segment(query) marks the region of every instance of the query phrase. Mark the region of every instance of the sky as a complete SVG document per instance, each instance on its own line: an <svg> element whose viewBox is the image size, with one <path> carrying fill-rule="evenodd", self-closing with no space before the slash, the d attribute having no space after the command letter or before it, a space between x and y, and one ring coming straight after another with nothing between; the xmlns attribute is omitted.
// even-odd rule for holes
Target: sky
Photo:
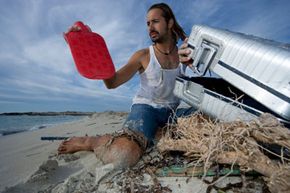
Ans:
<svg viewBox="0 0 290 193"><path fill-rule="evenodd" d="M0 0L0 87L0 112L88 111L98 112L111 110L118 111L129 111L134 96L139 86L139 78L137 74L131 80L115 89L106 89L102 80L92 80L82 77L77 71L68 46L65 42L62 35L75 21L82 21L91 27L93 31L104 37L116 69L120 69L137 50L148 47L151 43L150 39L146 30L146 13L149 7L155 3L165 2L172 8L178 21L188 36L193 25L200 24L253 35L285 43L290 43L290 1L286 0L174 0L166 1L144 0L54 0Z"/></svg>

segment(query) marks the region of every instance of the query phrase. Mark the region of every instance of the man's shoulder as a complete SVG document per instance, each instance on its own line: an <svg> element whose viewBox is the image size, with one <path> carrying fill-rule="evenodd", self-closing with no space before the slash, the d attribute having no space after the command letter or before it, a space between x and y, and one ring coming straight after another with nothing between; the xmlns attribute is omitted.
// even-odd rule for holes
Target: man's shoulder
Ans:
<svg viewBox="0 0 290 193"><path fill-rule="evenodd" d="M145 48L141 49L135 52L135 54L142 56L148 55L149 53L149 48Z"/></svg>
<svg viewBox="0 0 290 193"><path fill-rule="evenodd" d="M148 64L150 57L150 55L149 48L145 48L141 49L135 52L131 58L130 60L137 63L141 64L143 67L147 65L145 64Z"/></svg>

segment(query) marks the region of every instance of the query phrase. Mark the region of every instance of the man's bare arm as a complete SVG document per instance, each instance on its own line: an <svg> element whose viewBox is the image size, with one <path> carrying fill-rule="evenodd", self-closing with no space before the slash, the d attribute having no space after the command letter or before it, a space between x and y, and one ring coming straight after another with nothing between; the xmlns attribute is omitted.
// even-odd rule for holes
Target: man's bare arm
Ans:
<svg viewBox="0 0 290 193"><path fill-rule="evenodd" d="M117 87L121 85L131 79L134 75L135 74L143 68L142 63L144 60L146 56L146 53L145 48L144 50L140 50L135 53L129 60L127 64L125 65L114 74L114 76L108 79L105 79L104 82L106 86L108 89L112 89Z"/></svg>

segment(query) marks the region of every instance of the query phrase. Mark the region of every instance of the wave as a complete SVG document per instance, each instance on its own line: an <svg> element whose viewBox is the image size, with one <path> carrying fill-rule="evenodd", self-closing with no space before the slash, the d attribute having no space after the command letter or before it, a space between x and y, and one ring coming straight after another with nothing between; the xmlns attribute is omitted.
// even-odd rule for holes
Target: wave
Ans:
<svg viewBox="0 0 290 193"><path fill-rule="evenodd" d="M38 130L47 128L52 127L57 125L59 124L44 124L40 125L36 125L32 127L27 129L17 130L4 130L0 131L0 136L3 136L15 134L23 132ZM63 123L58 123L61 124Z"/></svg>
<svg viewBox="0 0 290 193"><path fill-rule="evenodd" d="M0 116L0 136L4 136L8 135L15 134L22 132L32 131L42 129L53 127L62 124L70 122L78 121L87 116L65 116L61 115L63 116Z"/></svg>
<svg viewBox="0 0 290 193"><path fill-rule="evenodd" d="M10 135L23 132L28 131L26 130L14 130L10 131L0 131L0 136L3 136Z"/></svg>
<svg viewBox="0 0 290 193"><path fill-rule="evenodd" d="M37 130L46 128L51 127L55 125L58 125L56 124L45 124L41 125L36 125L32 127L29 129L27 130L30 131Z"/></svg>

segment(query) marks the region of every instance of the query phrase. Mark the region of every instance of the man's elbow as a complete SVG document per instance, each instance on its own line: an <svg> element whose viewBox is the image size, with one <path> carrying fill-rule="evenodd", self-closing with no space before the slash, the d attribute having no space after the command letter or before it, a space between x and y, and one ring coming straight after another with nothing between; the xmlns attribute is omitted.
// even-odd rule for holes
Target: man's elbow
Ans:
<svg viewBox="0 0 290 193"><path fill-rule="evenodd" d="M117 87L113 85L112 85L106 85L107 90L108 89L113 89Z"/></svg>
<svg viewBox="0 0 290 193"><path fill-rule="evenodd" d="M116 84L115 78L115 74L114 76L108 79L105 79L103 80L107 89L113 89L119 86Z"/></svg>
<svg viewBox="0 0 290 193"><path fill-rule="evenodd" d="M116 85L112 83L106 83L105 81L105 85L107 89L113 89L117 88L117 85Z"/></svg>

